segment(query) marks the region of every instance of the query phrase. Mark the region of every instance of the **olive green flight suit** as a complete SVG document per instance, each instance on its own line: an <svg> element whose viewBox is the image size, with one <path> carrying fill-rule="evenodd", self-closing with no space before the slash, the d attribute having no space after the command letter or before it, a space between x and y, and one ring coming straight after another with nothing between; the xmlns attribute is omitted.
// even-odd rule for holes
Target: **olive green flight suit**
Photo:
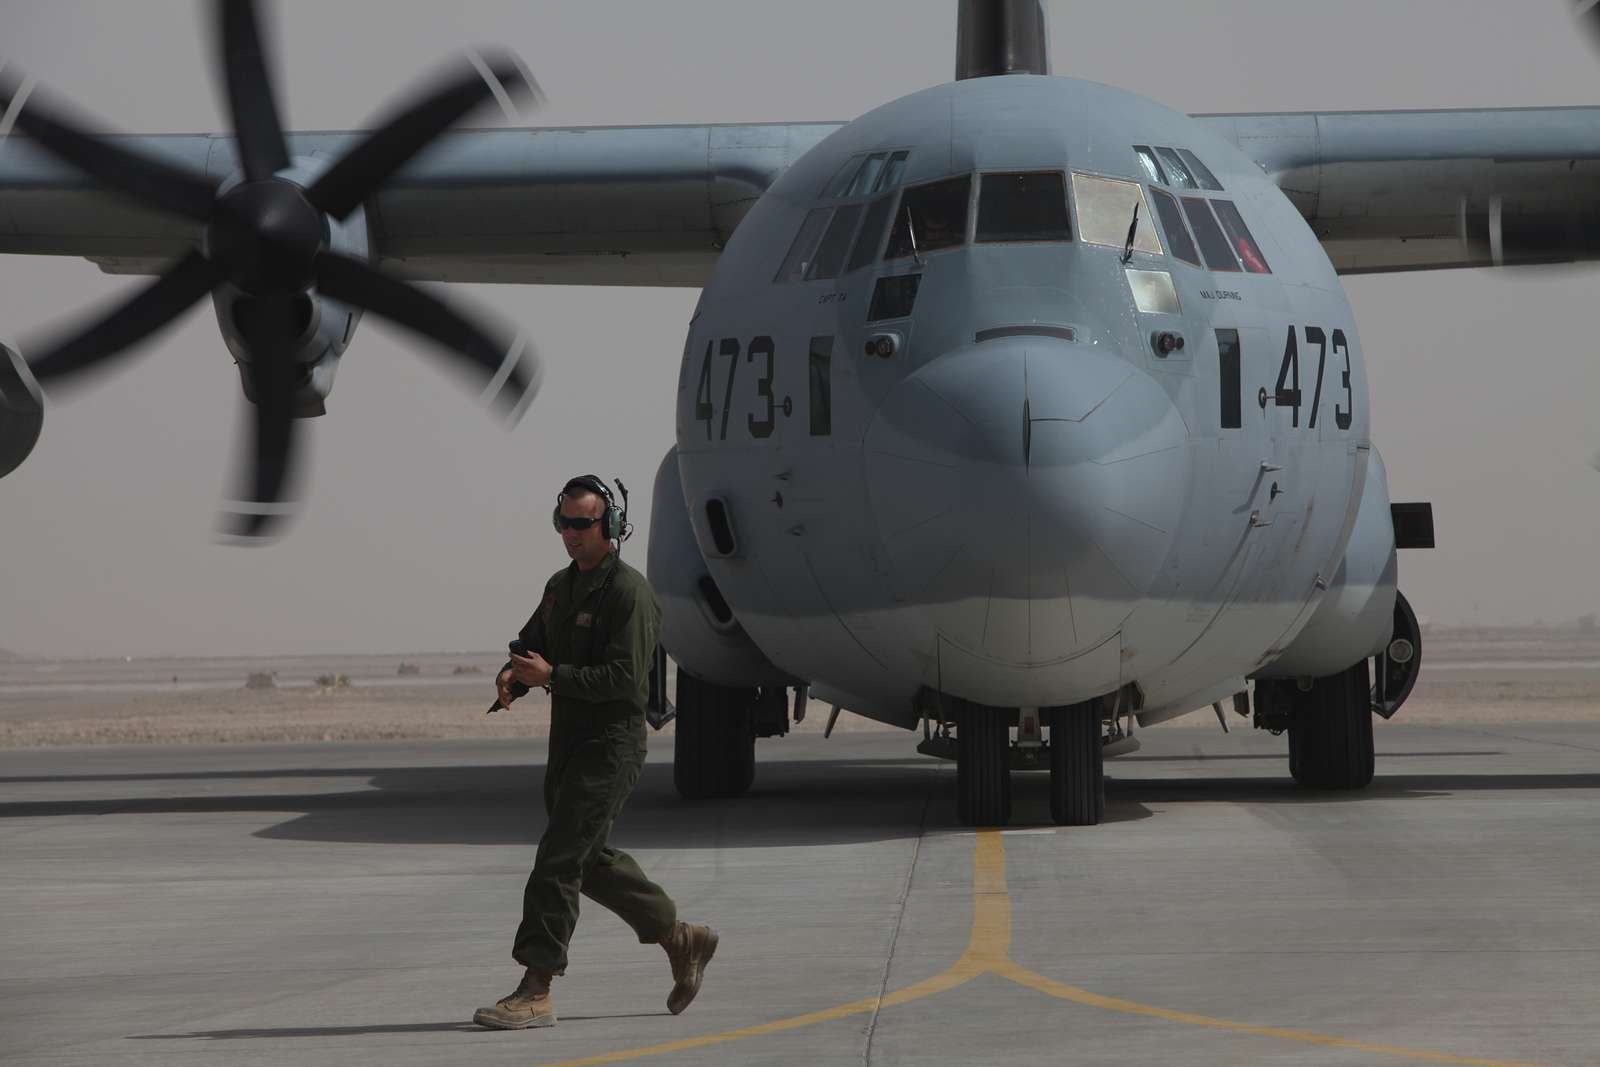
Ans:
<svg viewBox="0 0 1600 1067"><path fill-rule="evenodd" d="M548 820L524 894L523 913L512 952L518 964L556 976L565 972L569 942L579 915L579 892L619 915L646 944L668 938L677 919L674 902L627 854L606 844L611 828L638 779L646 753L645 712L649 691L649 676L660 631L661 608L644 576L613 554L587 574L572 564L549 579L541 605L519 635L530 650L539 651L555 668L551 682L552 724L543 793Z"/></svg>

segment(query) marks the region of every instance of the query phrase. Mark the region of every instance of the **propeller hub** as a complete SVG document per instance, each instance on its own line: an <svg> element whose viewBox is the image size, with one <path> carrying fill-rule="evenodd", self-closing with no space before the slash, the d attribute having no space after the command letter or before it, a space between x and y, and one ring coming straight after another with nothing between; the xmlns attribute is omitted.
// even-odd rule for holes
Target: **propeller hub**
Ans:
<svg viewBox="0 0 1600 1067"><path fill-rule="evenodd" d="M312 284L314 260L327 246L329 235L326 217L311 205L296 184L276 178L240 184L221 196L206 233L206 254L224 270L229 281L249 294L258 295L303 290Z"/></svg>

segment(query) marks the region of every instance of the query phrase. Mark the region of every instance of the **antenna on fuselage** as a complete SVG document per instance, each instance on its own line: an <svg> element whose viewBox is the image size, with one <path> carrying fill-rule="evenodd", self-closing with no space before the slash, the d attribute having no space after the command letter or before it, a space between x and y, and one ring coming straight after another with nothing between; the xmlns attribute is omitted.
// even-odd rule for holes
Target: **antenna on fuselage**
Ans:
<svg viewBox="0 0 1600 1067"><path fill-rule="evenodd" d="M1046 21L1041 0L959 0L955 80L1013 74L1050 75Z"/></svg>

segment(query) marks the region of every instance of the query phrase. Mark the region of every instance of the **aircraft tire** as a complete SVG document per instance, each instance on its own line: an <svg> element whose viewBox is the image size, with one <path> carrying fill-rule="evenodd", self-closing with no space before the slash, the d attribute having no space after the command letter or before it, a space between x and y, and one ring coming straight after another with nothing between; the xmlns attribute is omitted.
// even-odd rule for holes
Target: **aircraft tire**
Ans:
<svg viewBox="0 0 1600 1067"><path fill-rule="evenodd" d="M957 796L958 818L962 824L972 826L998 826L1008 824L1011 812L1009 724L1007 716L999 710L967 703L957 724Z"/></svg>
<svg viewBox="0 0 1600 1067"><path fill-rule="evenodd" d="M676 723L674 742L674 784L680 795L687 799L731 798L744 794L753 783L755 734L752 708L757 694L753 688L725 687L701 680L680 669L677 676Z"/></svg>
<svg viewBox="0 0 1600 1067"><path fill-rule="evenodd" d="M1052 819L1058 825L1081 826L1098 825L1104 816L1104 762L1098 702L1093 701L1048 709L1050 768L1050 804Z"/></svg>
<svg viewBox="0 0 1600 1067"><path fill-rule="evenodd" d="M1289 683L1284 686L1293 703L1288 726L1290 774L1299 785L1316 789L1351 790L1367 787L1374 777L1375 760L1368 662L1363 660L1342 673L1314 680L1311 691L1302 694Z"/></svg>

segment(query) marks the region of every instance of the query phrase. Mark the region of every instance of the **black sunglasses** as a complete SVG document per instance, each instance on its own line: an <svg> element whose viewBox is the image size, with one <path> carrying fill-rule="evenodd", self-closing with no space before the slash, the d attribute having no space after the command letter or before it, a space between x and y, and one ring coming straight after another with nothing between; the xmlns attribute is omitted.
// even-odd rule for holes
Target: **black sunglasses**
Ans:
<svg viewBox="0 0 1600 1067"><path fill-rule="evenodd" d="M585 530L602 521L600 518L586 517L571 517L560 514L557 518L558 529L566 529Z"/></svg>

